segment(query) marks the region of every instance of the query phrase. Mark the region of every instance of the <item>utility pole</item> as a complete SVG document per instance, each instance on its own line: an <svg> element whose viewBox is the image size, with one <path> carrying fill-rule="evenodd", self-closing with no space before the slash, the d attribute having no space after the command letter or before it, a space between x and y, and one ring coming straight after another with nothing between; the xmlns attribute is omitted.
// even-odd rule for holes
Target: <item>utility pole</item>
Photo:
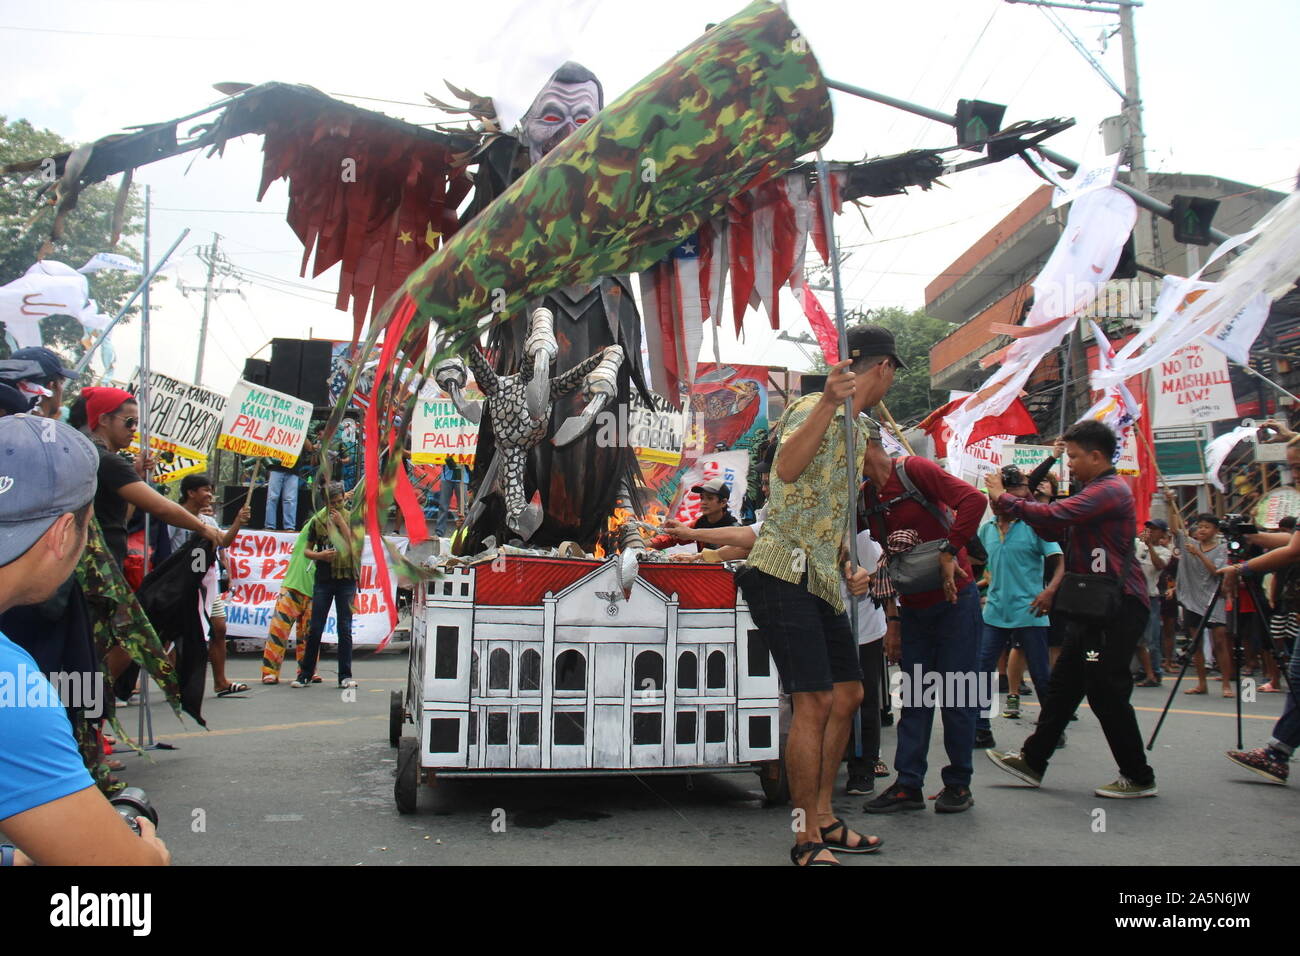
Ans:
<svg viewBox="0 0 1300 956"><path fill-rule="evenodd" d="M1125 94L1123 114L1125 118L1131 175L1133 187L1145 194L1150 194L1145 156L1142 105L1140 94L1133 12L1133 6L1127 3L1119 3L1118 8L1123 61ZM1139 207L1137 223L1134 233L1134 249L1136 261L1145 265L1158 266L1153 260L1154 240L1154 220L1150 212Z"/></svg>
<svg viewBox="0 0 1300 956"><path fill-rule="evenodd" d="M200 257L206 259L208 268L205 285L201 288L178 283L178 290L187 295L191 291L202 291L204 295L199 342L194 379L194 384L201 385L211 304L214 295L227 294L243 294L239 288L214 287L213 283L218 267L218 263L222 261L219 245L221 237L214 232L210 248L200 252ZM223 274L229 271L223 268Z"/></svg>

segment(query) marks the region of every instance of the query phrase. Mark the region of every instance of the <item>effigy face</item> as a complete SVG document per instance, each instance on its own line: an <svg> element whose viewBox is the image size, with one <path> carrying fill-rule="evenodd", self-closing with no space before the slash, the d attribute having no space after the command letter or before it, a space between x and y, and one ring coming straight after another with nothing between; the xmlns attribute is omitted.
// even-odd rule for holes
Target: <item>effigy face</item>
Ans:
<svg viewBox="0 0 1300 956"><path fill-rule="evenodd" d="M585 70L573 64L565 64L542 89L521 121L520 139L528 147L531 162L536 163L575 130L593 118L602 106L602 95L599 81L594 78L577 80L560 78L585 74Z"/></svg>

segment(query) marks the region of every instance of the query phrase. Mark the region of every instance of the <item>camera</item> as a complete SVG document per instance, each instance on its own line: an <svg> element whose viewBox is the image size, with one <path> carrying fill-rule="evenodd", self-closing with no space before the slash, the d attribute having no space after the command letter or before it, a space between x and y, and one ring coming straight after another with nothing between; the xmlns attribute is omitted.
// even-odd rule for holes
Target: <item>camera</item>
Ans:
<svg viewBox="0 0 1300 956"><path fill-rule="evenodd" d="M1219 525L1221 531L1227 540L1228 548L1231 554L1237 556L1247 548L1247 544L1244 540L1244 536L1258 534L1259 529L1248 514L1231 513L1224 516Z"/></svg>
<svg viewBox="0 0 1300 956"><path fill-rule="evenodd" d="M145 817L157 827L159 819L157 812L143 789L136 787L127 787L109 799L112 806L137 835L142 835L138 818Z"/></svg>

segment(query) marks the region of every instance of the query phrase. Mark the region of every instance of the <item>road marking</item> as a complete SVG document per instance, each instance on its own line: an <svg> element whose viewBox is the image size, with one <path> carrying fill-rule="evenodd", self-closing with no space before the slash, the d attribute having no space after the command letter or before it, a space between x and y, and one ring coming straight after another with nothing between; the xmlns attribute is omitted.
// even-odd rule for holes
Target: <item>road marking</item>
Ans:
<svg viewBox="0 0 1300 956"><path fill-rule="evenodd" d="M184 732L174 734L168 733L161 735L168 739L193 738L242 734L246 733L279 731L310 727L335 726L366 719L378 720L387 719L386 715L367 715L356 717L281 724L265 725L242 728L231 728L207 731Z"/></svg>

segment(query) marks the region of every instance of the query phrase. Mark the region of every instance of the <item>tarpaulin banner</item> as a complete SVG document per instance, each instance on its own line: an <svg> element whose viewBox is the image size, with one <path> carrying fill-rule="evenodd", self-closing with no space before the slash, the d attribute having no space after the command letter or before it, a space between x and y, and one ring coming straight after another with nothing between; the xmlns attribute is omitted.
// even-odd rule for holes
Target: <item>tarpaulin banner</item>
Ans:
<svg viewBox="0 0 1300 956"><path fill-rule="evenodd" d="M222 424L227 401L226 396L206 388L188 383L158 372L150 372L148 418L150 446L155 453L166 452L192 459L205 459ZM139 392L139 370L127 388L134 394Z"/></svg>
<svg viewBox="0 0 1300 956"><path fill-rule="evenodd" d="M749 455L744 451L729 451L703 457L686 471L681 484L682 494L672 517L683 523L692 524L701 514L699 495L688 489L712 478L720 478L730 486L729 509L733 515L739 517L748 479Z"/></svg>
<svg viewBox="0 0 1300 956"><path fill-rule="evenodd" d="M1003 444L1002 457L1002 467L1014 466L1028 477L1053 451L1052 446L1027 444L1018 444L1013 441L1008 441ZM1063 457L1052 469L1057 478L1059 491L1064 494L1069 488L1069 470Z"/></svg>
<svg viewBox="0 0 1300 956"><path fill-rule="evenodd" d="M242 531L226 551L232 585L226 599L228 637L267 638L271 616L280 591L297 536L294 532ZM388 589L380 587L370 546L367 540L358 572L356 597L353 607L353 645L379 645L391 633L390 610L395 600L395 584L391 578ZM337 643L336 611L332 606L322 637L324 643ZM406 552L407 538L385 535L385 540L394 544L402 552Z"/></svg>
<svg viewBox="0 0 1300 956"><path fill-rule="evenodd" d="M311 404L283 393L241 380L236 384L226 408L217 448L248 456L273 457L289 468L295 464L304 444L312 412Z"/></svg>
<svg viewBox="0 0 1300 956"><path fill-rule="evenodd" d="M638 393L633 390L627 416L627 442L633 447L635 455L642 464L677 466L681 461L685 437L684 433L686 414L673 408L667 400L655 393L651 394L652 406L646 405Z"/></svg>

